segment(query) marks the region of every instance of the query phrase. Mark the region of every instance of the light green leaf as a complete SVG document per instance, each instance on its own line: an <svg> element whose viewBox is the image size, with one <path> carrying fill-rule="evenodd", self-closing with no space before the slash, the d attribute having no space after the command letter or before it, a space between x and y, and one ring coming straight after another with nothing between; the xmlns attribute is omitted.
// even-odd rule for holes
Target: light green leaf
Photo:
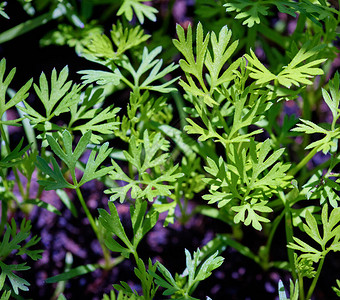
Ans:
<svg viewBox="0 0 340 300"><path fill-rule="evenodd" d="M251 224L256 230L262 230L262 226L260 222L270 222L270 220L258 214L257 211L264 213L269 213L273 211L271 208L266 205L268 201L261 201L260 203L250 204L252 203L247 203L243 205L237 206L233 206L231 209L236 212L236 214L234 218L234 223L238 223L241 221L247 226Z"/></svg>
<svg viewBox="0 0 340 300"><path fill-rule="evenodd" d="M143 90L150 90L157 91L163 93L168 93L177 90L173 87L168 87L173 83L179 78L174 78L162 84L155 84L155 82L161 80L164 76L173 71L178 67L173 63L161 70L163 63L163 59L156 59L156 56L160 54L162 50L161 46L154 48L150 53L144 46L142 57L142 61L140 65L136 71L129 61L123 61L118 63L131 74L134 80L134 87ZM145 79L141 80L146 74L150 70L151 70L148 75Z"/></svg>
<svg viewBox="0 0 340 300"><path fill-rule="evenodd" d="M143 137L143 145L141 142L137 142L135 136L130 137L130 152L124 151L125 158L136 168L139 176L138 179L132 179L124 173L117 163L112 162L114 168L109 177L114 180L120 180L125 181L127 185L112 188L104 192L112 195L109 199L113 201L119 198L122 203L125 200L127 192L131 189L131 198L147 198L151 203L158 196L169 196L175 185L169 184L177 181L176 180L184 175L176 172L178 165L168 167L159 174L158 173L154 174L152 172L159 168L164 168L165 163L169 156L169 153L157 154L162 150L167 149L167 143L165 139L158 133L149 138L148 131L145 131Z"/></svg>
<svg viewBox="0 0 340 300"><path fill-rule="evenodd" d="M89 264L81 266L72 269L68 271L46 279L45 282L48 284L64 281L67 281L75 277L87 274L92 272L98 269L99 267L99 265L95 264Z"/></svg>
<svg viewBox="0 0 340 300"><path fill-rule="evenodd" d="M117 13L118 16L124 14L127 20L131 21L133 17L133 12L135 13L137 17L139 22L142 24L144 23L144 19L145 17L154 22L156 21L156 15L159 11L155 8L142 3L140 3L145 1L143 0L124 0L124 1Z"/></svg>
<svg viewBox="0 0 340 300"><path fill-rule="evenodd" d="M249 27L253 27L255 23L260 25L260 19L259 15L263 15L264 16L268 15L268 8L264 4L247 0L234 0L236 1L231 1L223 5L226 7L226 11L229 12L236 11L237 13L235 17L235 19L245 19L242 24L242 25L246 25Z"/></svg>
<svg viewBox="0 0 340 300"><path fill-rule="evenodd" d="M6 101L6 96L7 90L10 84L14 77L16 70L15 68L11 70L7 76L5 76L6 68L6 59L3 58L0 62L0 124L19 126L16 124L23 119L18 119L10 121L3 121L3 116L6 111L15 106L20 102L24 100L29 96L28 91L32 84L32 79L27 82L24 86L20 88L18 92L14 93L14 94L9 101Z"/></svg>
<svg viewBox="0 0 340 300"><path fill-rule="evenodd" d="M250 62L250 66L246 67L251 71L250 76L251 78L256 79L256 84L260 84L259 85L267 83L273 80L277 80L279 84L289 88L294 85L299 87L301 83L302 84L308 85L312 84L311 78L316 75L322 75L324 71L316 66L324 62L327 59L320 59L300 65L308 59L317 54L326 46L324 45L320 45L316 46L311 49L307 49L310 47L310 42L306 42L302 47L287 66L283 67L281 72L276 75L272 74L257 58L254 52L251 49L251 57L246 53L245 58Z"/></svg>

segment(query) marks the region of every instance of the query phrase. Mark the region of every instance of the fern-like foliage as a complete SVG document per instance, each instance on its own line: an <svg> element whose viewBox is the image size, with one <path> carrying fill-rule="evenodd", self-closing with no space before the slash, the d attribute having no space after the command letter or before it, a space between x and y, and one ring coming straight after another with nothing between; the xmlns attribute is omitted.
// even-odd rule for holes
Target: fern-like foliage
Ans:
<svg viewBox="0 0 340 300"><path fill-rule="evenodd" d="M120 23L113 25L113 29L111 33L111 39L117 48L115 52L112 43L108 37L104 35L95 35L92 42L85 53L85 58L104 65L112 71L106 71L84 70L78 73L83 74L82 79L86 85L94 82L101 85L110 84L118 85L121 81L125 83L134 90L151 90L166 93L176 90L169 86L179 78L172 79L164 83L155 85L154 83L164 78L163 77L177 68L173 63L161 70L163 63L162 59L155 59L163 51L161 46L157 47L150 52L146 47L144 47L140 65L136 69L124 53L128 50L146 41L149 37L149 35L144 34L141 28L137 27L133 29L124 29ZM129 73L133 80L132 83L123 73L123 71Z"/></svg>
<svg viewBox="0 0 340 300"><path fill-rule="evenodd" d="M143 137L143 141L142 143L136 140L135 136L132 136L130 140L130 152L124 151L124 155L129 163L137 169L138 175L138 179L134 179L125 174L119 165L114 161L112 161L114 170L110 174L110 178L114 180L121 180L127 183L125 185L112 188L105 191L108 194L112 194L109 199L113 201L119 198L121 204L126 198L128 193L131 189L131 196L134 200L138 198L145 199L152 202L156 196L169 196L174 188L173 183L184 174L176 172L178 165L172 166L166 169L166 162L169 157L169 153L158 154L162 150L167 150L167 141L158 133L152 136L149 136L148 131L145 131Z"/></svg>
<svg viewBox="0 0 340 300"><path fill-rule="evenodd" d="M285 87L289 88L293 85L298 86L301 84L309 85L312 84L311 77L324 74L323 70L315 66L317 66L324 62L327 59L319 59L303 64L303 62L307 60L313 56L319 53L319 51L325 47L323 44L316 46L310 49L311 42L307 41L302 47L287 66L283 67L281 71L277 74L272 73L261 63L252 50L250 49L251 55L246 54L245 57L251 65L247 67L251 70L250 77L256 80L256 84L260 84L259 85L268 83L274 80Z"/></svg>
<svg viewBox="0 0 340 300"><path fill-rule="evenodd" d="M73 184L69 183L65 178L55 158L51 157L53 169L48 165L48 161L41 157L37 157L37 165L40 170L48 176L46 179L38 181L40 185L44 186L46 190L55 190L65 188L70 188L74 189L78 188L87 182L107 175L112 169L112 167L106 167L99 169L100 166L109 155L112 150L108 147L108 143L103 144L98 151L92 150L85 167L83 175L80 181L78 183L75 173L76 166L79 159L86 149L91 139L91 132L89 131L82 136L74 150L72 150L72 136L66 129L62 135L62 143L64 150L52 136L47 136L47 140L54 153L65 163L71 173Z"/></svg>
<svg viewBox="0 0 340 300"><path fill-rule="evenodd" d="M22 87L19 90L10 100L6 101L6 96L8 88L10 84L13 79L16 72L15 68L12 69L7 76L5 76L6 68L6 59L3 58L0 62L0 124L6 125L17 126L21 125L17 123L22 120L21 118L13 120L7 120L9 121L4 120L4 113L11 108L15 107L18 103L24 100L29 96L28 91L32 84L32 79L30 80Z"/></svg>
<svg viewBox="0 0 340 300"><path fill-rule="evenodd" d="M174 78L162 84L155 84L155 82L161 79L170 72L174 71L178 67L172 63L168 66L162 70L161 69L163 63L163 59L155 59L160 54L162 50L161 45L150 52L148 50L146 47L143 49L142 60L137 70L136 71L130 62L131 61L123 60L118 64L132 75L133 79L133 88L143 90L150 90L157 91L163 93L168 93L177 89L169 86L173 83L178 80L178 78ZM143 76L147 78L142 80L141 80Z"/></svg>
<svg viewBox="0 0 340 300"><path fill-rule="evenodd" d="M335 180L331 178L335 176L330 171L323 175L322 170L318 170L318 171L314 173L308 181L303 187L306 194L307 199L320 199L320 205L323 205L328 202L333 208L338 207L338 203L340 200L338 193L340 190L340 179Z"/></svg>
<svg viewBox="0 0 340 300"><path fill-rule="evenodd" d="M30 284L24 279L20 277L13 272L21 271L25 271L31 268L24 263L15 265L9 265L3 262L4 259L11 254L22 255L26 255L35 260L41 259L41 254L44 250L32 250L31 247L35 246L39 241L41 239L36 236L29 238L30 234L31 226L30 221L22 220L19 231L17 231L17 226L13 218L11 224L7 224L7 228L0 244L0 259L1 257L0 266L1 271L0 278L0 290L3 290L4 285L7 278L10 282L13 290L15 294L19 295L19 290L27 291Z"/></svg>
<svg viewBox="0 0 340 300"><path fill-rule="evenodd" d="M339 73L336 73L333 80L329 81L330 94L324 89L322 89L322 94L326 103L330 110L332 114L333 119L331 125L327 124L322 124L318 125L308 120L300 119L301 123L297 124L297 127L293 128L292 131L301 132L308 134L314 134L318 133L324 135L324 137L313 142L306 146L306 149L314 149L317 151L321 151L325 154L329 152L335 153L337 150L337 142L340 138L340 127L336 123L340 116L340 107L339 109L340 97L339 88L340 86Z"/></svg>
<svg viewBox="0 0 340 300"><path fill-rule="evenodd" d="M326 203L323 207L321 215L322 231L319 230L317 221L313 215L308 211L306 213L306 222L303 226L304 230L309 237L319 246L319 249L316 248L296 237L293 236L294 242L289 243L288 247L295 250L302 252L301 257L308 259L316 263L325 258L326 255L331 251L335 252L340 251L340 241L339 243L340 235L340 225L338 224L340 220L340 208L333 208L329 216L328 215L328 204Z"/></svg>
<svg viewBox="0 0 340 300"><path fill-rule="evenodd" d="M143 29L139 26L135 26L134 28L123 27L121 23L118 20L117 24L113 24L110 36L111 39L105 35L100 33L94 34L91 37L91 41L86 45L87 47L84 52L85 57L91 56L99 62L104 64L108 64L117 60L121 59L123 54L127 51L139 45L148 40L150 36L144 33ZM114 50L113 43L115 47Z"/></svg>
<svg viewBox="0 0 340 300"><path fill-rule="evenodd" d="M157 268L161 276L151 271L150 272L155 279L156 284L160 285L161 287L166 288L162 295L166 296L173 295L172 297L179 300L196 300L198 299L191 296L191 295L199 282L209 277L212 271L219 267L223 262L225 258L218 256L218 252L216 252L210 256L205 259L202 259L201 252L199 249L191 255L189 251L185 248L186 262L186 268L182 275L178 277L178 273L174 278L166 267L162 264L158 262Z"/></svg>
<svg viewBox="0 0 340 300"><path fill-rule="evenodd" d="M267 204L271 196L278 192L277 187L283 187L288 184L289 180L285 173L289 169L290 165L281 163L279 160L283 153L284 149L277 150L270 154L271 149L270 140L257 144L252 140L249 144L242 147L237 147L231 144L229 156L230 161L227 164L221 157L217 163L208 157L207 160L208 165L204 169L213 177L203 179L210 187L209 194L204 195L203 199L208 200L210 204L217 203L220 208L226 206L231 207L232 211L236 212L234 219L235 223L243 222L246 226L251 224L257 231L262 229L261 222L268 222L270 220L260 214L273 211Z"/></svg>
<svg viewBox="0 0 340 300"><path fill-rule="evenodd" d="M116 208L114 202L109 202L110 213L103 209L99 209L99 221L105 230L106 231L105 240L105 244L111 251L121 253L124 257L128 258L130 254L136 254L136 250L138 245L142 239L155 225L158 219L158 213L152 209L146 213L147 209L147 202L139 200L137 200L134 206L130 206L131 221L134 235L132 239L129 239L121 222ZM111 236L116 236L120 239L121 243L117 241Z"/></svg>
<svg viewBox="0 0 340 300"><path fill-rule="evenodd" d="M46 114L44 115L38 112L24 100L24 106L19 108L30 121L35 128L43 133L39 136L44 139L43 145L46 146L46 133L57 130L62 131L66 124L63 126L55 119L61 114L66 113L71 114L71 118L67 127L69 131L79 131L84 134L85 132L90 130L95 133L90 137L92 142L98 144L103 140L103 135L112 134L119 124L115 120L116 115L120 109L111 105L104 109L102 107L104 98L102 89L94 91L90 86L81 96L81 91L82 87L67 80L69 74L68 67L64 67L58 76L57 71L53 69L50 82L50 86L45 74L41 74L39 82L39 86L34 84L35 90L45 109ZM101 80L106 80L104 75Z"/></svg>
<svg viewBox="0 0 340 300"><path fill-rule="evenodd" d="M201 97L207 105L212 106L218 104L212 97L213 92L219 88L223 84L230 82L235 77L234 72L238 67L240 62L237 60L230 65L227 69L224 69L225 65L237 48L238 41L234 41L231 45L228 46L232 34L228 27L224 26L217 37L215 33L207 34L204 38L203 27L199 22L196 31L196 49L194 53L193 49L192 30L190 24L187 30L186 36L184 30L179 24L176 28L178 40L173 40L174 45L183 55L185 59L181 59L179 63L181 68L185 72L188 83L182 80L180 81L180 85L189 93L197 97ZM210 83L210 87L208 87L205 81L206 75L209 75ZM206 67L209 73L205 75L204 67ZM208 48L211 41L212 53ZM193 77L198 81L199 85L194 81Z"/></svg>
<svg viewBox="0 0 340 300"><path fill-rule="evenodd" d="M268 15L268 11L274 6L281 12L296 17L298 13L308 17L312 21L321 26L320 20L333 17L338 13L335 9L330 7L326 1L318 1L321 3L315 3L308 1L299 1L299 2L287 0L280 0L266 1L265 3L253 0L231 0L225 5L227 13L236 12L235 19L244 19L242 25L247 25L248 27L252 27L256 24L260 24L262 18Z"/></svg>
<svg viewBox="0 0 340 300"><path fill-rule="evenodd" d="M128 21L131 21L133 17L133 12L135 13L140 23L143 24L144 22L145 17L150 20L152 21L156 21L156 15L159 11L155 8L142 3L146 1L142 0L124 0L117 14L119 16L124 14L124 15Z"/></svg>
<svg viewBox="0 0 340 300"><path fill-rule="evenodd" d="M103 108L105 97L103 89L94 89L90 87L85 90L82 98L83 98L82 102L73 104L70 108L71 117L68 126L68 130L73 131L80 131L84 135L88 131L92 131L91 142L97 144L101 143L105 136L114 134L115 130L117 130L120 123L116 119L117 114L121 109L110 104L107 108Z"/></svg>
<svg viewBox="0 0 340 300"><path fill-rule="evenodd" d="M27 147L22 148L23 140L22 138L21 140L18 144L9 154L2 158L0 158L0 168L8 168L16 165L24 161L22 157L26 152L29 149L30 145L25 146Z"/></svg>

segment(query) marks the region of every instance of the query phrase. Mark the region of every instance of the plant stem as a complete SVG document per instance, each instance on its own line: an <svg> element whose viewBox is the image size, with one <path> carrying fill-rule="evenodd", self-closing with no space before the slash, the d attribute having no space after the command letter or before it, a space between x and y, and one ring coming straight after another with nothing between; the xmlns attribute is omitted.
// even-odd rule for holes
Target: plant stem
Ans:
<svg viewBox="0 0 340 300"><path fill-rule="evenodd" d="M4 230L5 225L7 221L7 214L8 206L6 200L2 200L1 203L1 217L0 230L0 234L1 236Z"/></svg>
<svg viewBox="0 0 340 300"><path fill-rule="evenodd" d="M288 175L294 176L297 172L307 164L314 156L318 151L319 147L315 147L313 150L308 153L308 155L303 158L298 165L297 165L292 169L288 172Z"/></svg>
<svg viewBox="0 0 340 300"><path fill-rule="evenodd" d="M108 268L110 264L110 260L111 258L107 248L106 247L103 243L102 239L99 233L97 225L88 208L83 197L79 187L77 187L76 190L77 195L80 202L82 206L93 230L101 246L103 253L105 261L105 268Z"/></svg>
<svg viewBox="0 0 340 300"><path fill-rule="evenodd" d="M304 285L303 281L303 277L299 275L298 275L299 291L299 296L300 300L305 300Z"/></svg>
<svg viewBox="0 0 340 300"><path fill-rule="evenodd" d="M309 300L311 297L313 293L315 288L322 269L325 257L323 257L320 262L318 267L317 272L308 291L307 295L306 300Z"/></svg>
<svg viewBox="0 0 340 300"><path fill-rule="evenodd" d="M285 214L285 210L284 209L281 213L274 221L265 247L265 251L264 252L266 256L265 255L264 269L267 269L268 267L268 259L272 242L273 239L275 235L276 230L281 221Z"/></svg>
<svg viewBox="0 0 340 300"><path fill-rule="evenodd" d="M19 177L17 170L15 166L12 166L12 170L15 177L16 182L18 186L20 194L21 194L22 200L23 202L25 199L25 194L24 189ZM11 152L9 142L7 138L7 136L3 127L1 123L0 128L1 136L2 136L5 143L6 148L8 152L8 154Z"/></svg>
<svg viewBox="0 0 340 300"><path fill-rule="evenodd" d="M293 242L293 231L292 220L290 210L290 205L282 191L279 191L279 196L285 206L284 212L285 216L285 223L286 239L287 245L291 242ZM292 275L293 279L295 282L297 278L297 274L295 269L294 250L290 248L287 247L287 252Z"/></svg>

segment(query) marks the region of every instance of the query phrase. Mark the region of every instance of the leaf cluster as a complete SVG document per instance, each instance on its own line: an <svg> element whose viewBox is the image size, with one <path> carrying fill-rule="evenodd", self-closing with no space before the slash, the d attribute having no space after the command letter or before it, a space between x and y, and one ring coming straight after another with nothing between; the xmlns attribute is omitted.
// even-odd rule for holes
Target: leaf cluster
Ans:
<svg viewBox="0 0 340 300"><path fill-rule="evenodd" d="M10 282L13 290L15 294L19 295L19 290L27 291L30 284L24 279L18 276L15 272L29 270L27 269L31 268L24 263L15 265L8 265L2 261L11 254L21 255L26 255L35 260L41 259L41 254L44 250L32 250L31 247L35 246L40 240L40 238L36 236L30 238L30 234L31 226L30 221L22 220L19 231L17 230L17 226L13 218L11 224L7 224L7 228L0 244L0 258L1 256L0 267L1 271L0 278L0 290L3 290L4 285L7 278Z"/></svg>
<svg viewBox="0 0 340 300"><path fill-rule="evenodd" d="M148 199L148 201L152 202L156 196L167 196L171 195L171 190L174 189L173 183L184 174L176 172L178 165L174 165L167 168L166 163L169 158L169 153L158 154L161 151L167 150L167 141L158 133L150 137L147 130L144 132L142 142L137 140L135 136L130 137L130 152L125 151L123 152L126 159L129 163L136 168L138 176L137 179L129 177L121 168L116 161L111 161L114 169L110 174L110 178L114 180L120 180L126 183L122 186L115 187L105 191L108 194L112 194L109 199L113 201L119 198L120 202L124 202L127 197L127 193L131 190L131 197L134 199Z"/></svg>

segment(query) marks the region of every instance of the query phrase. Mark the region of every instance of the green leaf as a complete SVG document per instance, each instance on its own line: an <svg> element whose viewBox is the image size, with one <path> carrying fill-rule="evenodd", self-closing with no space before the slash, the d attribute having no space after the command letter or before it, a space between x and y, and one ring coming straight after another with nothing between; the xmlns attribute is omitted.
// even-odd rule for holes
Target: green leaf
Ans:
<svg viewBox="0 0 340 300"><path fill-rule="evenodd" d="M251 49L251 56L246 53L245 58L250 62L250 66L246 67L251 71L250 77L256 80L256 84L264 84L273 80L277 80L279 84L289 88L294 85L299 87L301 83L302 84L309 85L313 83L309 78L311 78L316 75L322 75L324 71L316 66L324 62L327 59L320 59L301 65L301 64L313 56L318 54L326 45L320 45L316 46L311 49L307 49L310 47L310 41L305 43L292 60L287 66L283 67L281 72L276 75L272 74L257 58L254 52Z"/></svg>
<svg viewBox="0 0 340 300"><path fill-rule="evenodd" d="M340 116L340 110L339 106L340 102L340 81L339 74L337 71L332 81L331 79L329 82L330 95L325 89L322 89L322 93L324 100L328 106L331 111L333 118L332 126L337 121Z"/></svg>
<svg viewBox="0 0 340 300"><path fill-rule="evenodd" d="M176 28L178 40L173 40L175 47L183 54L184 58L180 60L180 66L185 73L188 83L182 80L180 81L180 85L184 88L187 93L201 97L206 104L211 107L218 104L212 96L214 91L218 91L218 87L223 84L229 82L235 78L234 73L239 66L240 60L233 62L229 67L222 71L226 63L235 51L238 45L238 41L233 42L228 48L228 44L231 38L231 32L226 25L220 31L218 38L214 32L210 35L209 33L204 37L202 24L198 23L196 31L196 51L193 52L192 29L189 24L186 36L183 28L178 24ZM209 71L210 87L208 88L204 78L209 74L204 74L204 66ZM208 48L209 41L211 41L212 49L212 55ZM199 85L193 80L192 75L197 79Z"/></svg>
<svg viewBox="0 0 340 300"><path fill-rule="evenodd" d="M216 88L222 84L230 81L234 76L233 71L237 69L239 65L240 61L238 60L231 64L228 69L222 72L221 77L220 74L222 69L228 60L236 50L238 46L238 41L234 41L228 48L228 44L231 38L232 34L231 30L229 30L227 26L224 26L219 33L218 40L216 34L212 31L210 41L211 39L213 58L208 50L207 52L205 64L209 72L211 79L211 87Z"/></svg>
<svg viewBox="0 0 340 300"><path fill-rule="evenodd" d="M155 210L151 209L146 215L147 202L139 199L135 201L135 206L130 206L130 211L131 219L134 235L133 244L136 250L139 243L144 236L154 227L158 220L159 213Z"/></svg>
<svg viewBox="0 0 340 300"><path fill-rule="evenodd" d="M95 264L86 264L88 265L79 266L68 271L46 279L45 282L48 284L64 281L67 281L75 277L87 274L92 272L98 269L99 267L99 265Z"/></svg>
<svg viewBox="0 0 340 300"><path fill-rule="evenodd" d="M19 250L16 255L21 255L25 254L29 255L32 259L36 260L41 258L41 250L33 250L27 249L30 247L38 243L40 239L35 236L30 239L25 243L21 244L23 242L30 236L31 225L30 221L23 220L21 223L19 232L17 232L17 227L13 218L11 221L11 225L7 224L7 228L2 240L0 244L0 257L5 258L14 251ZM10 241L10 236L12 238Z"/></svg>
<svg viewBox="0 0 340 300"><path fill-rule="evenodd" d="M65 150L62 149L55 139L51 136L46 137L49 144L54 153L63 161L64 161L70 170L75 170L75 168L77 161L86 149L86 147L90 141L91 133L90 131L86 132L80 139L73 153L72 144L72 136L66 129L62 134L63 143Z"/></svg>
<svg viewBox="0 0 340 300"><path fill-rule="evenodd" d="M290 298L287 297L284 286L281 280L279 280L278 286L279 296L279 300L298 300L299 294L299 287L298 282L296 279L295 285L291 279L290 282Z"/></svg>
<svg viewBox="0 0 340 300"><path fill-rule="evenodd" d="M143 4L144 0L124 0L124 1L121 6L117 13L118 16L124 14L124 15L128 21L131 21L133 17L133 12L135 13L137 17L139 22L142 24L144 23L144 19L145 17L150 20L154 22L156 21L156 15L159 11L154 7Z"/></svg>
<svg viewBox="0 0 340 300"><path fill-rule="evenodd" d="M105 99L104 90L100 88L101 89L97 89L90 87L85 90L83 102L79 105L75 103L70 109L71 115L71 119L69 123L69 128L73 131L79 130L83 135L88 131L92 132L91 138L91 142L97 144L103 140L105 135L113 134L118 127L116 126L120 124L116 120L116 114L119 112L120 108L115 108L111 105L103 109L103 103ZM77 125L77 124L80 120L83 124Z"/></svg>
<svg viewBox="0 0 340 300"><path fill-rule="evenodd" d="M259 15L265 16L268 15L268 8L264 4L247 0L237 0L235 1L231 1L223 5L226 7L226 11L229 12L236 11L237 13L235 17L235 19L245 19L242 24L242 25L246 25L249 27L253 27L255 23L260 25L260 19Z"/></svg>
<svg viewBox="0 0 340 300"><path fill-rule="evenodd" d="M6 96L7 90L10 84L14 77L16 70L15 68L11 70L7 76L5 76L6 68L6 59L3 58L0 62L0 124L19 126L16 124L23 119L19 119L8 121L3 121L3 116L6 111L15 106L20 102L24 100L29 96L28 91L32 84L32 79L28 81L25 85L20 88L18 92L14 93L14 94L9 101L6 101Z"/></svg>
<svg viewBox="0 0 340 300"><path fill-rule="evenodd" d="M61 212L54 206L41 200L37 198L33 199L31 199L25 200L25 202L21 205L25 205L29 204L46 209L46 210L51 212L60 216L61 214Z"/></svg>
<svg viewBox="0 0 340 300"><path fill-rule="evenodd" d="M300 119L301 123L297 124L297 127L293 128L292 131L301 132L308 134L320 133L325 135L323 138L309 144L305 149L317 149L317 151L321 151L325 154L332 150L332 153L337 146L336 139L340 139L340 128L338 128L334 130L327 130L319 126L308 120Z"/></svg>
<svg viewBox="0 0 340 300"><path fill-rule="evenodd" d="M107 246L114 245L115 247L120 246L119 250L122 252L124 257L128 257L133 250L133 246L128 238L126 234L123 226L120 220L117 210L115 206L112 202L108 203L111 215L105 209L99 209L99 222L106 230L110 234L105 238L105 242ZM116 235L128 248L121 247L117 242L112 243L112 235Z"/></svg>
<svg viewBox="0 0 340 300"><path fill-rule="evenodd" d="M0 261L0 267L1 271L0 278L0 291L3 288L6 278L8 278L10 282L15 293L15 294L19 295L19 290L26 291L30 289L27 287L31 285L25 280L21 278L12 271L24 271L29 269L29 267L24 265L26 263L14 265L7 265Z"/></svg>
<svg viewBox="0 0 340 300"><path fill-rule="evenodd" d="M121 203L125 200L127 192L131 189L131 198L147 198L151 203L156 196L169 196L174 186L169 183L175 183L177 179L184 175L176 172L178 165L168 167L159 174L153 174L147 171L152 170L156 171L156 168L163 168L169 156L169 153L157 154L168 146L165 139L161 137L160 133L155 134L151 139L149 136L148 131L145 131L143 137L143 143L137 143L135 136L132 136L130 140L130 153L123 151L126 158L137 170L139 175L139 179L133 179L127 176L117 163L113 161L112 162L114 169L110 174L110 178L114 180L120 180L125 181L127 185L112 188L104 192L108 194L113 194L110 198L110 200L114 201L119 198ZM164 183L168 181L168 185Z"/></svg>
<svg viewBox="0 0 340 300"><path fill-rule="evenodd" d="M44 250L31 250L30 248L38 243L40 239L36 236L29 238L30 235L31 225L30 221L22 220L19 231L17 231L17 226L14 219L12 219L11 224L7 224L7 228L0 244L0 259L1 257L0 266L1 271L0 278L0 290L2 290L5 282L6 278L8 278L11 284L14 291L18 296L20 290L27 291L30 284L25 280L21 278L12 271L23 271L27 270L31 267L26 266L26 263L14 265L6 265L3 261L7 256L16 251L16 255L22 255L26 254L33 260L41 259L41 254Z"/></svg>
<svg viewBox="0 0 340 300"><path fill-rule="evenodd" d="M111 84L115 86L119 85L122 77L121 74L117 68L114 72L101 71L93 70L87 70L79 71L78 74L82 74L81 80L83 81L83 84L90 84L95 83L99 85L104 85Z"/></svg>
<svg viewBox="0 0 340 300"><path fill-rule="evenodd" d="M318 170L318 171L314 173L308 181L303 187L304 189L303 191L306 195L307 199L320 199L320 206L327 202L334 208L338 206L338 201L340 201L340 198L337 193L340 189L340 185L335 181L328 177L332 177L329 172L324 175L322 174L322 170Z"/></svg>
<svg viewBox="0 0 340 300"><path fill-rule="evenodd" d="M272 212L272 209L266 205L268 201L262 201L259 203L247 203L243 205L237 206L233 206L231 209L236 212L236 214L234 218L234 222L237 224L241 221L247 226L251 224L256 230L262 230L262 226L260 222L270 222L270 220L258 214L257 211L264 213L267 213Z"/></svg>
<svg viewBox="0 0 340 300"><path fill-rule="evenodd" d="M337 281L336 279L337 287L332 286L334 287L332 287L333 291L337 294L338 297L340 297L340 280L337 279Z"/></svg>
<svg viewBox="0 0 340 300"><path fill-rule="evenodd" d="M50 127L59 128L55 125L48 122L54 117L69 111L71 106L79 102L79 93L82 86L74 84L73 86L71 81L66 81L69 73L67 66L62 69L58 76L56 69L52 70L50 87L45 74L43 72L39 79L39 86L34 83L34 88L45 109L45 116L40 114L25 101L23 101L24 105L18 108L25 113L30 120L32 124L42 131L52 130Z"/></svg>
<svg viewBox="0 0 340 300"><path fill-rule="evenodd" d="M1 296L0 300L9 300L11 295L11 291L9 289L8 291L4 291Z"/></svg>
<svg viewBox="0 0 340 300"><path fill-rule="evenodd" d="M7 2L1 2L0 5L0 15L7 19L11 19L10 18L4 10L4 9L7 4ZM1 297L4 297L5 300L7 297L6 292L4 292L3 296ZM0 298L2 299L4 298Z"/></svg>
<svg viewBox="0 0 340 300"><path fill-rule="evenodd" d="M172 63L168 66L162 70L161 70L163 63L163 59L156 59L156 56L160 54L162 50L161 45L150 52L150 54L146 47L144 47L142 56L142 60L140 65L136 71L129 61L123 61L119 64L131 74L134 80L134 88L138 88L142 90L150 90L157 91L161 93L168 93L176 90L176 88L169 86L175 82L179 78L174 78L162 84L155 85L155 81L161 80L164 76L173 71L178 67ZM147 72L149 72L146 78L144 78ZM144 79L145 80L141 81L142 77Z"/></svg>
<svg viewBox="0 0 340 300"><path fill-rule="evenodd" d="M164 265L158 262L157 267L163 278L153 272L149 271L154 278L156 283L166 289L165 290L162 295L176 295L172 298L181 299L197 299L190 296L193 292L198 283L203 280L210 276L212 271L220 266L223 262L224 258L218 255L218 251L202 260L201 253L199 249L193 253L193 258L189 251L185 249L186 261L186 268L182 275L180 280L177 274L174 280L174 278ZM187 279L185 284L183 284L183 276Z"/></svg>
<svg viewBox="0 0 340 300"><path fill-rule="evenodd" d="M80 182L79 181L79 186L83 185L85 183L94 179L100 178L106 175L111 171L112 171L113 167L105 167L98 170L97 170L99 167L109 155L111 152L111 148L109 148L109 144L110 143L106 142L99 149L98 153L97 154L95 150L92 150L87 162L86 165L83 176Z"/></svg>
<svg viewBox="0 0 340 300"><path fill-rule="evenodd" d="M59 189L68 188L75 189L76 187L68 182L67 182L62 173L59 166L54 157L49 158L52 162L53 169L49 166L47 161L45 159L38 156L37 159L36 166L44 173L48 176L48 178L43 180L38 180L38 183L43 186L47 190L55 190Z"/></svg>
<svg viewBox="0 0 340 300"><path fill-rule="evenodd" d="M115 24L112 25L111 36L112 40L116 46L117 48L117 56L119 56L128 50L139 45L140 44L144 42L150 38L150 35L144 33L143 29L139 25L132 28L123 27L122 23L118 21L116 26Z"/></svg>
<svg viewBox="0 0 340 300"><path fill-rule="evenodd" d="M340 222L340 208L334 208L328 218L328 204L324 204L321 215L322 227L323 227L322 234L320 232L315 218L308 210L306 213L306 224L303 224L304 231L318 244L321 249L317 249L304 242L298 238L293 237L295 243L289 243L288 247L292 249L297 250L302 252L301 257L309 259L316 263L322 258L330 251L340 251L340 241L339 243L340 235L340 225L336 225Z"/></svg>
<svg viewBox="0 0 340 300"><path fill-rule="evenodd" d="M22 162L23 162L24 158L22 158L22 157L30 147L30 145L28 145L22 149L21 149L24 139L25 138L22 138L16 147L5 157L1 159L0 160L0 168L8 168L16 165Z"/></svg>
<svg viewBox="0 0 340 300"><path fill-rule="evenodd" d="M73 152L72 145L72 135L66 130L62 133L63 145L65 150L62 149L55 139L51 136L47 136L47 139L53 151L68 167L71 172L73 181L74 179L73 185L66 181L55 159L52 156L53 171L44 159L39 157L37 159L37 166L46 174L50 176L53 180L43 180L38 182L47 189L60 189L65 187L74 189L81 186L87 182L104 176L110 172L114 167L105 167L97 170L104 160L108 157L111 152L111 148L108 148L108 143L104 143L99 149L97 154L97 150L92 150L86 164L84 172L80 182L76 182L75 173L76 165L79 159L86 149L91 138L91 132L89 131L84 134L80 139Z"/></svg>

